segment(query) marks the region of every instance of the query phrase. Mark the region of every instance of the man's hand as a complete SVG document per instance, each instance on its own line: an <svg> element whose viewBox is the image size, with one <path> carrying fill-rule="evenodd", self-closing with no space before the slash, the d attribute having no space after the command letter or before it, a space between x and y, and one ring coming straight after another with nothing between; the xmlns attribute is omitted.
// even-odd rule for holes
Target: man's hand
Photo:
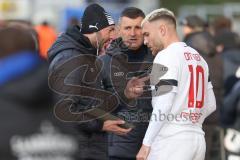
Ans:
<svg viewBox="0 0 240 160"><path fill-rule="evenodd" d="M119 127L120 124L124 124L125 122L122 120L106 120L103 125L103 129L102 130L107 132L111 132L118 135L125 135L131 131L132 130L131 128L127 129L126 129Z"/></svg>
<svg viewBox="0 0 240 160"><path fill-rule="evenodd" d="M150 152L150 147L143 145L142 146L138 153L136 157L136 160L146 160Z"/></svg>
<svg viewBox="0 0 240 160"><path fill-rule="evenodd" d="M146 77L140 78L138 78L134 77L128 81L127 85L124 91L125 96L129 99L133 99L139 97L143 94L144 89L143 88L145 85L145 81L149 80L149 76Z"/></svg>

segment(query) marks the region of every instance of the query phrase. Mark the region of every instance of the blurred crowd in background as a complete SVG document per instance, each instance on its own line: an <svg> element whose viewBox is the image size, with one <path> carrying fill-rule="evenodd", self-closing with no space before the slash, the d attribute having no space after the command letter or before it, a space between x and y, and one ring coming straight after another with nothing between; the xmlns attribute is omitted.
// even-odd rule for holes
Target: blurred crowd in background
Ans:
<svg viewBox="0 0 240 160"><path fill-rule="evenodd" d="M82 12L73 7L72 11L69 7L65 10L64 25L56 25L56 20L51 21L51 18L44 18L47 13L36 23L28 19L14 19L12 16L9 20L4 18L0 19L0 159L39 160L67 160L80 159L78 152L79 149L78 140L81 139L74 124L70 123L64 123L55 118L53 113L54 97L48 86L48 72L47 51L56 39L58 35L72 25L81 25L81 20ZM210 78L212 81L217 101L217 111L206 120L204 127L206 133L207 151L207 160L240 160L240 38L239 36L240 28L233 27L234 21L222 12L222 15L216 16L209 21L205 18L195 12L187 12L186 16L179 18L179 24L178 29L183 41L197 50L205 59L209 65L210 73ZM147 12L157 8L154 2L155 7L147 5L145 9L141 6L140 8ZM103 6L108 11L115 10L109 5ZM128 6L129 1L120 1L123 6ZM118 16L117 12L113 12L113 16L117 21ZM83 5L82 11L87 3L78 3ZM0 0L0 5L4 2Z"/></svg>

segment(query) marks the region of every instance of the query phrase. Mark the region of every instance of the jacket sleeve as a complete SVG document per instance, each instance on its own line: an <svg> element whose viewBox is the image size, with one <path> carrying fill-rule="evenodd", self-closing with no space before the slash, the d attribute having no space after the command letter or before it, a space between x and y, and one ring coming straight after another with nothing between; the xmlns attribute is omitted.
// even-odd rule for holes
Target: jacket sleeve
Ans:
<svg viewBox="0 0 240 160"><path fill-rule="evenodd" d="M96 119L97 120L93 120L89 122L79 123L78 125L78 129L82 130L89 133L99 132L103 132L102 130L104 122L100 120Z"/></svg>
<svg viewBox="0 0 240 160"><path fill-rule="evenodd" d="M50 64L49 70L49 74L53 72L58 70L57 75L54 80L57 84L57 81L64 81L64 84L76 85L81 85L81 82L85 72L83 67L79 69L77 69L68 74L66 77L62 77L63 73L66 72L64 67L62 67L63 69L59 71L58 67L62 65L66 62L71 60L75 56L79 55L78 51L72 49L68 49L63 51L56 56L54 58ZM92 98L86 98L79 96L75 95L58 93L60 98L63 99L71 99L73 105L69 106L69 110L72 112L81 112L90 109L98 102ZM103 122L99 120L95 119L88 122L78 123L79 129L89 132L101 132L103 126ZM69 93L75 93L70 90L75 88L73 87L68 87L68 89L70 89ZM96 86L89 86L92 87L98 87ZM75 66L78 67L80 66ZM60 78L62 79L57 79Z"/></svg>
<svg viewBox="0 0 240 160"><path fill-rule="evenodd" d="M224 101L223 105L224 104L221 110L221 120L223 125L226 126L231 126L235 122L237 115L237 104L240 98L240 82L238 82L238 87L233 87L232 91L225 97Z"/></svg>

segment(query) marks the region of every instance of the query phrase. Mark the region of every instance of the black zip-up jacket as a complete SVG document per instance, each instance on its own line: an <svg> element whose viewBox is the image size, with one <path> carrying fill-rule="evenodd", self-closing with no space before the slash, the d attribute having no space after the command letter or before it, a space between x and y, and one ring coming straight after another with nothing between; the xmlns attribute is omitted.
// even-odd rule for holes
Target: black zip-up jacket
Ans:
<svg viewBox="0 0 240 160"><path fill-rule="evenodd" d="M49 49L48 56L50 63L49 71L49 75L58 69L58 67L67 62L72 60L73 57L84 55L91 55L96 56L97 51L91 44L88 38L81 34L79 26L74 26L58 37L58 38L51 48ZM79 145L80 149L79 153L80 159L84 159L89 158L99 160L103 160L107 159L107 140L105 132L102 132L103 122L99 120L91 120L93 121L82 123L77 125L79 129ZM76 96L61 95L61 97L66 98L70 97L73 101L71 107L72 111L79 111L88 109L94 106L95 102L90 98L84 98ZM65 78L65 83L76 85L88 85L82 82L85 71L86 68L78 66L81 68L76 69L70 74ZM89 86L98 88L100 84L97 83L98 81ZM62 72L61 70L58 75L61 77L64 73L64 68ZM66 66L67 70L69 66Z"/></svg>
<svg viewBox="0 0 240 160"><path fill-rule="evenodd" d="M226 127L233 128L239 131L240 131L240 95L240 79L235 78L238 80L234 85L232 88L232 89L229 94L225 97L224 102L224 106L222 109L222 116L221 118L223 126Z"/></svg>
<svg viewBox="0 0 240 160"><path fill-rule="evenodd" d="M127 134L126 136L121 136L109 133L108 144L109 157L126 158L135 158L137 153L141 146L148 124L149 119L152 112L151 97L150 93L150 98L146 99L138 99L136 106L132 108L127 106L126 103L121 102L113 114L131 123L136 127ZM147 62L152 65L153 57L146 46L141 46L137 51L129 50L125 45L120 37L112 42L110 46L107 50L105 55L100 58L104 63L102 74L102 83L105 89L114 93L118 92L119 96L122 96L123 100L125 99L124 94L120 92L124 90L126 83L123 82L126 73L130 71L125 62L127 62L124 56L128 57L128 62L132 63L136 63L143 64L143 62ZM133 68L133 72L140 70L137 66L135 71ZM119 93L119 88L121 89Z"/></svg>

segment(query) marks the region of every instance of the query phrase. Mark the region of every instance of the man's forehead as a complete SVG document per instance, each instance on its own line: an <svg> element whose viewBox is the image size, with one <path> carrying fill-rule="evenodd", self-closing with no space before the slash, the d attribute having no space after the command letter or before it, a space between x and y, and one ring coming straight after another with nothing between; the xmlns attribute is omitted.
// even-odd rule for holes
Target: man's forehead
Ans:
<svg viewBox="0 0 240 160"><path fill-rule="evenodd" d="M133 24L137 24L141 25L141 23L143 19L143 17L131 18L127 17L123 16L125 17L121 17L121 24L126 25L131 24L129 25Z"/></svg>
<svg viewBox="0 0 240 160"><path fill-rule="evenodd" d="M115 25L112 25L105 28L108 30L111 30L115 28Z"/></svg>
<svg viewBox="0 0 240 160"><path fill-rule="evenodd" d="M147 21L145 21L142 25L142 29L145 30L149 29L151 27L151 23Z"/></svg>

